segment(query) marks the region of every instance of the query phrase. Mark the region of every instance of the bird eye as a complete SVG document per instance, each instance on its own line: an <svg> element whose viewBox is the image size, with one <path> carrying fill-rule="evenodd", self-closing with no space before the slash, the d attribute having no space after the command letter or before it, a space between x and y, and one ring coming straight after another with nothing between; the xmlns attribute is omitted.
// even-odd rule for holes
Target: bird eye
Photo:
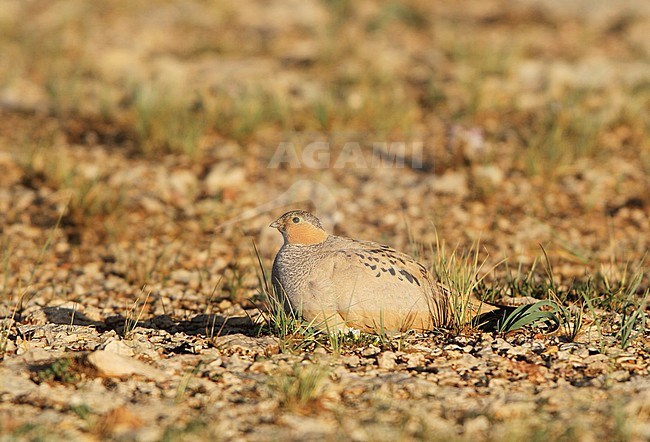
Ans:
<svg viewBox="0 0 650 442"><path fill-rule="evenodd" d="M292 219L293 223L298 223L300 222L300 218L298 217L293 217Z"/></svg>

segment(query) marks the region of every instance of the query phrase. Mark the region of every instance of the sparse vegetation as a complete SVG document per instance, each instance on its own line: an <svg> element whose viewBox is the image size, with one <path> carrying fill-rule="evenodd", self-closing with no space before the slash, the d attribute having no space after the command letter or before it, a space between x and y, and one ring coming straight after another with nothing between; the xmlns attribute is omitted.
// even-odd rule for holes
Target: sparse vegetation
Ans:
<svg viewBox="0 0 650 442"><path fill-rule="evenodd" d="M484 267L485 261L480 261L478 242L466 252L455 249L448 253L445 241L436 241L435 251L431 245L431 253L434 258L433 267L433 274L443 285L449 289L449 295L452 300L452 307L455 323L458 331L467 324L471 323L475 319L476 309L471 298L476 292L486 274Z"/></svg>
<svg viewBox="0 0 650 442"><path fill-rule="evenodd" d="M139 324L142 318L151 294L151 289L145 285L142 288L140 293L133 303L126 311L123 329L123 333L124 337L129 337L132 335L133 331ZM140 301L143 304L140 306Z"/></svg>
<svg viewBox="0 0 650 442"><path fill-rule="evenodd" d="M533 304L519 306L515 310L499 319L496 325L496 329L501 333L507 333L521 329L526 326L541 323L548 322L552 323L552 328L556 329L560 327L560 321L555 314L558 308L553 302L547 301L539 301ZM550 308L550 310L543 310L543 308Z"/></svg>
<svg viewBox="0 0 650 442"><path fill-rule="evenodd" d="M71 358L60 358L47 365L38 368L34 374L38 382L58 382L74 384L81 380L81 376L77 371L78 361Z"/></svg>
<svg viewBox="0 0 650 442"><path fill-rule="evenodd" d="M505 9L497 2L366 1L334 0L294 2L137 2L67 0L62 2L2 2L0 17L0 439L202 439L508 440L649 439L644 391L648 389L650 197L650 91L647 38L648 12L639 4L596 1L580 12L572 4L520 2ZM285 207L310 209L327 219L336 234L384 242L418 257L451 293L456 327L424 333L379 334L323 332L286 309L269 283L268 266L277 247L277 234L264 231L270 219ZM106 350L151 366L156 374L88 378L82 354ZM373 144L421 143L422 161L407 157L378 168ZM472 322L476 307L471 298L511 306L501 316ZM292 143L299 158L267 167L280 143ZM345 150L354 154L341 168L333 164ZM260 246L251 257L250 237ZM257 217L240 219L254 207Z"/></svg>
<svg viewBox="0 0 650 442"><path fill-rule="evenodd" d="M329 369L325 366L311 364L307 365L300 365L294 366L292 372L286 375L276 377L271 383L271 387L280 397L280 405L290 410L302 409L313 406L320 396L322 392L322 386L328 374Z"/></svg>

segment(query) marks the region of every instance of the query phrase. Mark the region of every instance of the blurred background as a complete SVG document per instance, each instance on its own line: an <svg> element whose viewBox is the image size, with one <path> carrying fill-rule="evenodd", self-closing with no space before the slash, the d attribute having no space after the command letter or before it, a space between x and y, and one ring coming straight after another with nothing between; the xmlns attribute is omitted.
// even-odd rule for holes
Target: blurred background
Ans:
<svg viewBox="0 0 650 442"><path fill-rule="evenodd" d="M573 278L630 263L642 266L650 239L650 3L643 1L380 1L318 0L256 1L1 1L0 8L0 220L4 244L22 252L5 258L18 275L38 261L43 242L52 234L54 247L41 265L110 268L133 284L165 281L174 271L204 269L208 288L224 270L247 275L250 291L256 284L250 243L255 239L264 258L270 261L281 240L267 225L290 207L314 210L339 234L382 241L405 250L441 239L465 249L478 242L489 263L531 266L546 247L558 273ZM380 165L375 146L383 146L405 161ZM324 143L325 161L315 168L310 143Z"/></svg>

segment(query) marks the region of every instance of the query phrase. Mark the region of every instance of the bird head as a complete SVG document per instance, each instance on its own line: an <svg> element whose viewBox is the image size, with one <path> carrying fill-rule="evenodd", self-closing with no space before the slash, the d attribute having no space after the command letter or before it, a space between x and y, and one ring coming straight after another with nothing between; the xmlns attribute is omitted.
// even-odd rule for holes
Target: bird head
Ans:
<svg viewBox="0 0 650 442"><path fill-rule="evenodd" d="M308 212L300 210L295 210L286 213L273 222L269 227L277 228L283 236L285 243L297 245L311 245L320 243L326 240L328 235L323 228L318 218Z"/></svg>

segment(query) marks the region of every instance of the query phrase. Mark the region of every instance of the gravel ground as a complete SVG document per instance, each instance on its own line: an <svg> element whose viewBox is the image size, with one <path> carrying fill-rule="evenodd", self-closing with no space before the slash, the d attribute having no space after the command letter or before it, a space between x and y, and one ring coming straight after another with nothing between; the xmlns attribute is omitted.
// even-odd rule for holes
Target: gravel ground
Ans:
<svg viewBox="0 0 650 442"><path fill-rule="evenodd" d="M207 5L200 2L92 6L81 1L43 2L0 2L1 47L8 60L0 66L0 440L565 440L650 440L649 328L643 323L625 349L617 338L625 307L585 309L585 325L575 338L539 327L504 333L467 328L457 333L442 329L427 335L346 338L342 345L283 337L266 326L255 246L267 269L282 240L268 224L290 207L314 211L334 234L379 241L416 255L429 266L436 258L427 246L444 240L448 251L478 249L486 284L502 286L501 300L511 303L528 295L498 281L518 268L545 277L545 252L560 290L592 281L594 301L603 306L607 284L633 288L627 300L647 298L649 268L644 259L650 247L650 142L648 117L650 65L650 9L642 2L449 2L359 3L303 1ZM185 131L210 109L212 92L222 107L240 105L197 136ZM159 99L150 109L143 104L158 89L168 98L192 97L192 119L182 120L183 110ZM406 149L396 162L380 165L374 146L402 140ZM285 96L270 117L254 103ZM253 94L224 98L241 87ZM181 141L165 132L169 127L186 137ZM133 94L132 82L151 86ZM155 114L148 127L144 109ZM198 148L183 152L184 142Z"/></svg>

